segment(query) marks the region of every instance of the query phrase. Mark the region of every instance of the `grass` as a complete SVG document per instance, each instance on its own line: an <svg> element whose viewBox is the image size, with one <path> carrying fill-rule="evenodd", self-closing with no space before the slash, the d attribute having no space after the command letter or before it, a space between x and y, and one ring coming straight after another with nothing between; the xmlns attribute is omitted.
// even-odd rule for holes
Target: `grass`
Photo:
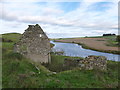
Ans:
<svg viewBox="0 0 120 90"><path fill-rule="evenodd" d="M15 54L11 56L17 56L13 58L10 58L9 55L11 55L12 52L9 52L9 53L4 56L3 54L3 79L2 77L3 88L87 88L85 87L94 88L101 88L101 87L105 88L105 87L109 88L118 87L118 75L117 66L116 68L117 63L113 62L109 64L108 65L108 72L103 72L96 70L86 71L80 70L77 68L75 68L75 69L62 72L55 74L53 74L43 66L41 64L35 65L37 64L32 64L30 60L26 59L25 57L19 58L20 55L18 54L12 53ZM59 56L52 57L56 60L54 63L56 63L56 66L53 68L59 69L55 67L61 64L61 60L59 63L57 62ZM36 70L36 65L40 70L40 74L37 68ZM63 56L61 56L62 59L66 58Z"/></svg>
<svg viewBox="0 0 120 90"><path fill-rule="evenodd" d="M50 43L50 46L51 48L55 46L54 45L53 43Z"/></svg>
<svg viewBox="0 0 120 90"><path fill-rule="evenodd" d="M116 40L117 36L108 36L104 38L108 39L107 40L107 44L106 45L108 46L119 47L118 43L120 43Z"/></svg>
<svg viewBox="0 0 120 90"><path fill-rule="evenodd" d="M50 71L45 67L39 63L35 63L18 53L14 53L13 51L13 47L14 43L12 42L3 42L2 45L3 45L2 50L3 48L2 57L2 84L3 88L118 88L118 62L110 61L108 61L108 66L107 64L108 70L103 72L98 70L92 70L88 71L80 70L79 68L75 68L71 70L64 71L57 73L56 74L51 71ZM60 67L58 66L62 65L63 62L64 64L64 60L67 56L52 55L52 64L49 66L57 72L56 70L59 70ZM16 39L14 42L17 41ZM73 58L72 56L71 58ZM78 58L77 56L76 58Z"/></svg>
<svg viewBox="0 0 120 90"><path fill-rule="evenodd" d="M3 73L2 77L3 76L2 80L3 86L3 88L11 88L9 87L16 88L28 88L28 87L30 88L39 87L40 83L38 84L37 85L37 81L34 81L38 79L38 77L41 78L45 78L46 72L43 71L45 70L41 70L41 72L40 72L41 74L39 74L37 69L34 67L36 66L31 63L25 58L19 59L19 56L16 56L16 59L15 57L13 58L9 58L8 59L9 55L8 56L6 55L7 58L3 57ZM45 82L43 81L45 80L41 81L41 82ZM31 74L34 73L36 74ZM11 51L10 53L12 53Z"/></svg>
<svg viewBox="0 0 120 90"><path fill-rule="evenodd" d="M65 57L66 58L70 58L77 59L75 58L80 59L84 59L80 57L75 57L65 56L59 55L51 54L51 63L47 64L42 64L51 71L55 72L59 72L72 69L76 67L68 66L70 67L67 67L63 66L64 62Z"/></svg>
<svg viewBox="0 0 120 90"><path fill-rule="evenodd" d="M70 39L74 39L85 38L83 37L79 37L73 38L75 37L71 38L52 38L49 40L54 40L52 41L57 40L63 40Z"/></svg>
<svg viewBox="0 0 120 90"><path fill-rule="evenodd" d="M19 33L5 33L7 34L2 34L2 38L6 39L11 40L14 42L17 42L21 36L21 34Z"/></svg>

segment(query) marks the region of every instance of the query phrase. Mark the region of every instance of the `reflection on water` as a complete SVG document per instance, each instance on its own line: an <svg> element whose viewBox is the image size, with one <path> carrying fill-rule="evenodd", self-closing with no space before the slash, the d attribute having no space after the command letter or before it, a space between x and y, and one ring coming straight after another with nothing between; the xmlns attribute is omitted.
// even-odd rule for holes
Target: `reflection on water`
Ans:
<svg viewBox="0 0 120 90"><path fill-rule="evenodd" d="M57 51L62 51L60 50L64 51L64 55L67 56L82 57L86 57L90 55L103 56L107 57L108 60L117 61L118 61L118 57L120 57L120 55L107 53L101 52L96 51L82 48L80 45L71 43L67 43L55 42L52 41L50 42L56 45L51 49Z"/></svg>

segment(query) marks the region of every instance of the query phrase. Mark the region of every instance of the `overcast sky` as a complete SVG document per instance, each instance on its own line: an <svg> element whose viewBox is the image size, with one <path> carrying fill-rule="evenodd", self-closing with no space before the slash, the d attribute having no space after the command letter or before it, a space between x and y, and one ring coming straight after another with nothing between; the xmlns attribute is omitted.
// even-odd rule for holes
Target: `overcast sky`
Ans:
<svg viewBox="0 0 120 90"><path fill-rule="evenodd" d="M93 2L90 2L90 0L81 0L83 2L77 2L79 1L74 2L69 0L69 2L66 0L66 2L57 2L59 1L53 2L47 2L39 0L34 1L34 0L25 0L26 1L20 0L1 0L0 3L0 18L2 25L1 23L0 29L0 33L7 33L14 32L23 33L24 31L28 26L29 25L39 24L47 34L50 38L54 38L73 37L92 36L101 35L104 33L113 33L118 34L118 4L117 0L110 0L107 2L108 0L91 0Z"/></svg>

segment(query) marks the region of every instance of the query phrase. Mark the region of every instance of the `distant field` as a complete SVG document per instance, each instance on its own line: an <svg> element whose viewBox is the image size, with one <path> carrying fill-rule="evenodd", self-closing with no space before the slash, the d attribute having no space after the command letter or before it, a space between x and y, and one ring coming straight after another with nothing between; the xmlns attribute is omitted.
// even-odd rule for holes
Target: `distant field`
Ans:
<svg viewBox="0 0 120 90"><path fill-rule="evenodd" d="M109 53L120 54L120 51L118 50L119 44L117 43L120 43L116 40L116 36L97 36L93 37L89 37L77 38L66 38L62 39L64 38L58 39L53 40L59 42L75 43L82 45L83 48L90 49L98 51L107 52Z"/></svg>
<svg viewBox="0 0 120 90"><path fill-rule="evenodd" d="M107 44L105 45L112 46L118 46L118 41L116 40L117 36L98 36L94 37L87 37L90 38L103 38L107 39Z"/></svg>

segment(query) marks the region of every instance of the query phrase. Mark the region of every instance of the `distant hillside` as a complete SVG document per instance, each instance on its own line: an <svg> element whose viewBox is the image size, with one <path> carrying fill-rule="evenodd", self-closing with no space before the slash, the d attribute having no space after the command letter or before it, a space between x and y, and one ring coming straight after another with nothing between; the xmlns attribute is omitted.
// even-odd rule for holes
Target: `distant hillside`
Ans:
<svg viewBox="0 0 120 90"><path fill-rule="evenodd" d="M21 36L23 34L17 33L4 33L6 34L2 34L2 38L3 38L7 40L12 40L13 42L17 42Z"/></svg>

